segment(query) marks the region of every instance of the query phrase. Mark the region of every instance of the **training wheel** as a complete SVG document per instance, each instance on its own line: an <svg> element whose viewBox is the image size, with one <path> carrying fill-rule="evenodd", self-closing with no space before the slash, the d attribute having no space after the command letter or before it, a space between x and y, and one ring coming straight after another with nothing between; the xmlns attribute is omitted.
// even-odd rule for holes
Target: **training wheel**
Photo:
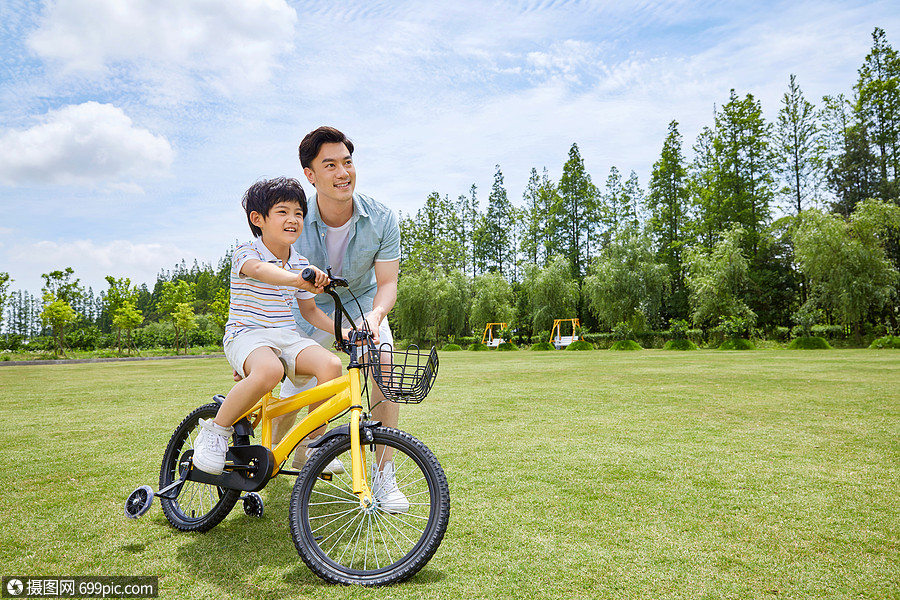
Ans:
<svg viewBox="0 0 900 600"><path fill-rule="evenodd" d="M151 507L154 495L152 488L147 484L136 489L131 493L126 501L124 509L125 516L132 519L136 519L146 513Z"/></svg>
<svg viewBox="0 0 900 600"><path fill-rule="evenodd" d="M264 513L263 501L260 495L254 492L252 492L242 496L243 504L243 509L246 515L261 518Z"/></svg>

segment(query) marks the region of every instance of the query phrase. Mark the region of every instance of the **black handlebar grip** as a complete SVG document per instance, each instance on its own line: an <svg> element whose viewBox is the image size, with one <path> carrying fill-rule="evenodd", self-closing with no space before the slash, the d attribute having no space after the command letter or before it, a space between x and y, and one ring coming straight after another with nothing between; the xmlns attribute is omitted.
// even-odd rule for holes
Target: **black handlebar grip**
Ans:
<svg viewBox="0 0 900 600"><path fill-rule="evenodd" d="M310 283L314 283L316 278L316 272L311 268L307 267L303 269L301 274L301 278L306 281Z"/></svg>

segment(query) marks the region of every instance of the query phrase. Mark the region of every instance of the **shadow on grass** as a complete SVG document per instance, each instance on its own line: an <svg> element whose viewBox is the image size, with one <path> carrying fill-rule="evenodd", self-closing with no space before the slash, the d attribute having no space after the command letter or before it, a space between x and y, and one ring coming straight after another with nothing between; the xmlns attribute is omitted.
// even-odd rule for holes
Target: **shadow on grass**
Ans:
<svg viewBox="0 0 900 600"><path fill-rule="evenodd" d="M278 592L283 585L294 594L303 588L322 589L332 587L309 570L298 554L291 537L288 514L293 478L279 477L272 481L260 492L264 498L265 513L262 519L244 515L240 500L225 521L206 533L179 533L184 539L177 549L177 561L198 578L221 590L221 597L234 596L256 597L264 588L266 593ZM445 578L445 573L427 566L401 586L433 584Z"/></svg>

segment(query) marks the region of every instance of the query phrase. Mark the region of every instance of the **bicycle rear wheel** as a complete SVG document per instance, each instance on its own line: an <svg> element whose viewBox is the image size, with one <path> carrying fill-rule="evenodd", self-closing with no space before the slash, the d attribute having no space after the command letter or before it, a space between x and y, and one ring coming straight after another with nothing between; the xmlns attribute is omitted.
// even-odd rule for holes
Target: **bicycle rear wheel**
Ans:
<svg viewBox="0 0 900 600"><path fill-rule="evenodd" d="M160 498L162 509L169 522L179 530L201 532L207 531L223 520L231 511L242 493L238 490L229 489L193 481L185 480L176 500ZM199 419L215 419L219 404L211 403L199 407L190 413L175 430L167 445L161 467L159 485L161 490L180 478L179 463L181 455L187 450L192 448L199 431Z"/></svg>
<svg viewBox="0 0 900 600"><path fill-rule="evenodd" d="M448 525L450 508L449 489L444 472L434 455L423 443L405 432L385 427L373 428L374 441L364 446L369 473L369 483L377 500L372 507L361 507L358 496L353 494L351 473L329 476L324 470L333 459L338 458L347 466L351 465L349 436L337 437L323 445L308 461L295 482L290 505L290 521L292 537L299 554L309 568L324 580L333 583L375 586L400 582L414 575L429 561L440 545ZM384 448L392 453L395 488L405 496L405 500L386 494L392 488L386 475L372 476L372 470Z"/></svg>

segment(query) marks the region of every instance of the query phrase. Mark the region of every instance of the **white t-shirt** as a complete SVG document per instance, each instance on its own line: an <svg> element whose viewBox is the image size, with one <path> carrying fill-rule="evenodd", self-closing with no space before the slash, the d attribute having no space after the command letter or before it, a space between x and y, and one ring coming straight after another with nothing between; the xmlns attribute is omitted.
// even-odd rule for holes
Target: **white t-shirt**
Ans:
<svg viewBox="0 0 900 600"><path fill-rule="evenodd" d="M325 243L327 254L333 276L341 276L344 257L348 246L350 227L352 220L348 220L348 222L337 228L328 225L325 239Z"/></svg>

